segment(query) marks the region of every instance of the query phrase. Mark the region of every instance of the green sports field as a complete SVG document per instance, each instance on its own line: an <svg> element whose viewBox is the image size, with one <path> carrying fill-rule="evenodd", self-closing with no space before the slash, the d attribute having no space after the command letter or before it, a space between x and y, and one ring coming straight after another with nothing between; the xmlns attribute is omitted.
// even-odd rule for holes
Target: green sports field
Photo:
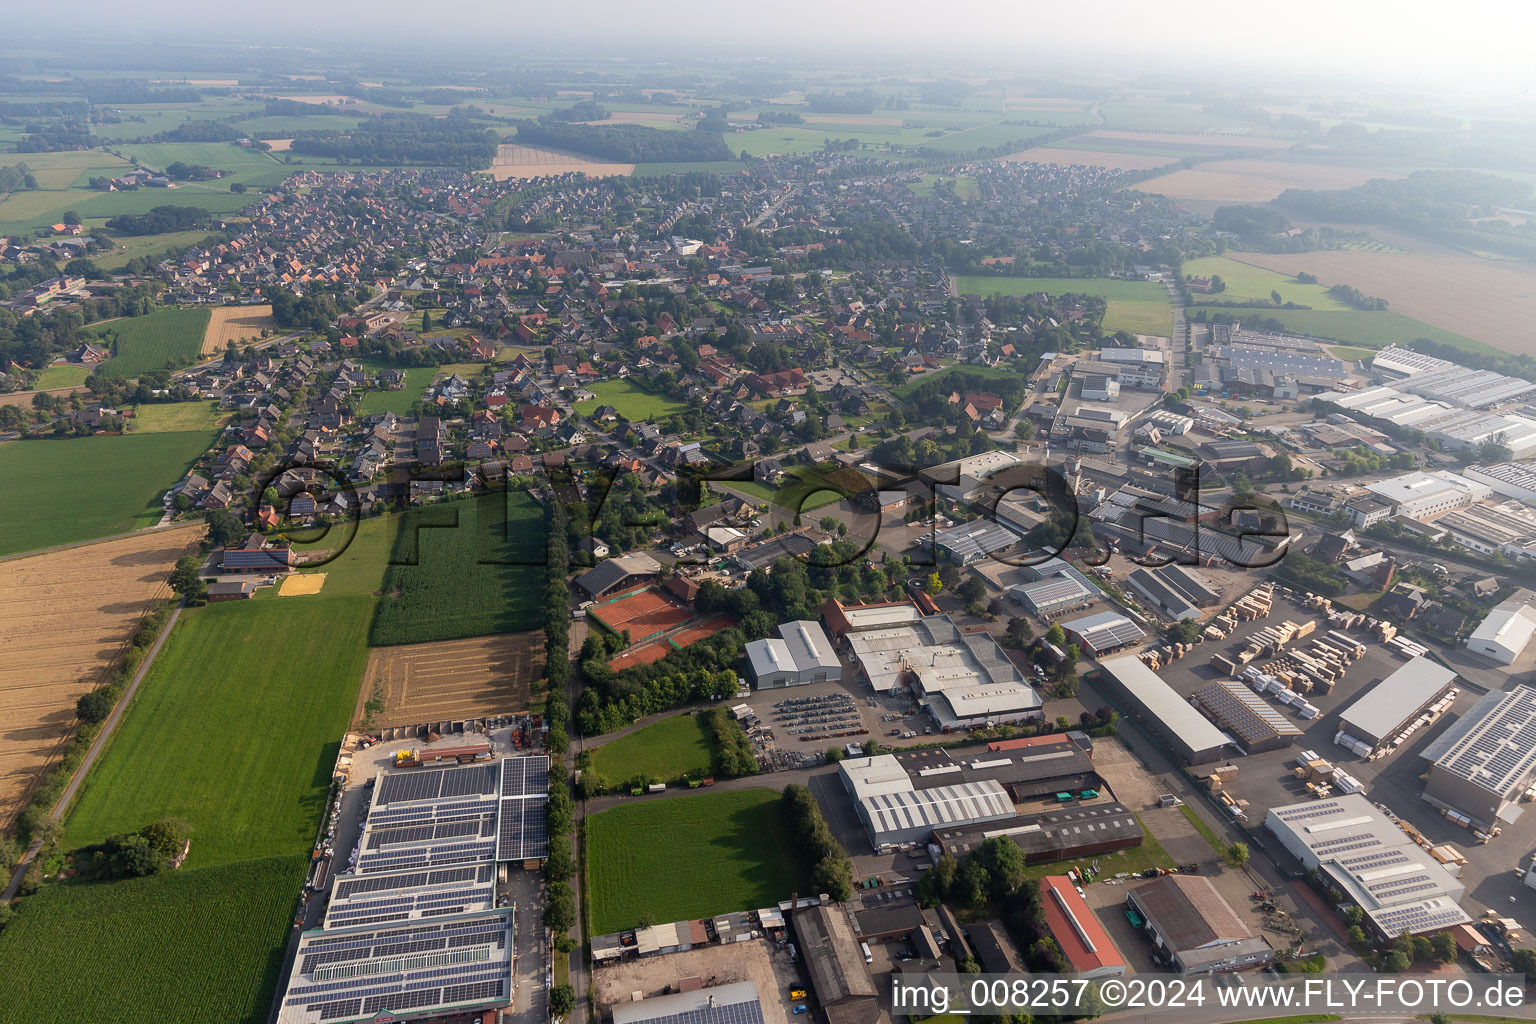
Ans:
<svg viewBox="0 0 1536 1024"><path fill-rule="evenodd" d="M280 971L282 951L308 862L307 854L281 857L114 882L51 884L17 903L15 917L0 934L0 956L6 965L5 999L0 1001L0 1024L27 1024L38 1021L111 1021L126 1024L197 1024L214 1020L236 1024L264 1024Z"/></svg>
<svg viewBox="0 0 1536 1024"><path fill-rule="evenodd" d="M586 824L588 885L594 934L604 934L635 927L644 921L657 924L773 905L796 892L810 892L806 865L788 838L778 791L765 788L713 792L692 791L670 798L641 798L590 817Z"/></svg>
<svg viewBox="0 0 1536 1024"><path fill-rule="evenodd" d="M115 319L93 326L89 332L104 343L113 343L113 356L97 368L97 374L108 377L130 378L149 371L164 369L168 364L187 365L197 361L211 313L208 308L160 308L144 316Z"/></svg>
<svg viewBox="0 0 1536 1024"><path fill-rule="evenodd" d="M90 373L90 368L75 363L64 363L48 365L39 376L35 383L36 390L48 390L57 388L81 386Z"/></svg>
<svg viewBox="0 0 1536 1024"><path fill-rule="evenodd" d="M698 715L682 714L655 723L628 735L596 747L593 753L593 767L611 784L617 784L639 775L645 775L669 782L685 775L708 773L711 765L710 748Z"/></svg>
<svg viewBox="0 0 1536 1024"><path fill-rule="evenodd" d="M213 442L214 430L22 441L0 444L0 476L7 484L0 492L0 521L7 525L0 533L0 556L108 536L155 524L161 516L160 498Z"/></svg>
<svg viewBox="0 0 1536 1024"><path fill-rule="evenodd" d="M590 389L596 398L575 403L574 407L577 413L583 416L590 415L598 406L606 404L614 406L623 418L630 421L655 421L686 410L686 405L663 395L656 395L644 390L627 380L610 380L595 384Z"/></svg>
<svg viewBox="0 0 1536 1024"><path fill-rule="evenodd" d="M373 600L363 597L319 597L218 603L184 612L150 671L106 751L89 776L66 821L62 845L70 849L166 816L186 821L193 829L190 868L309 852L318 825L340 738L352 714L366 658L365 641Z"/></svg>

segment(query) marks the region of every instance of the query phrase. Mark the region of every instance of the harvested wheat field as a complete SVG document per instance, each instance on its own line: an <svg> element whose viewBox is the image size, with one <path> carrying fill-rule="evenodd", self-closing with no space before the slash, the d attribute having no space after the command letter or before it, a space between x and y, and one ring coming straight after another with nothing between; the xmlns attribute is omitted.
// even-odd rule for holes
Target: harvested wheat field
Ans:
<svg viewBox="0 0 1536 1024"><path fill-rule="evenodd" d="M385 707L373 716L374 727L419 725L430 722L523 711L531 705L531 683L542 674L545 659L542 630L520 633L372 649L359 696L359 719L363 710L361 703L379 695Z"/></svg>
<svg viewBox="0 0 1536 1024"><path fill-rule="evenodd" d="M151 603L172 596L165 582L177 559L190 550L202 536L202 527L162 530L41 555L0 561L0 721L7 725L0 733L0 826L10 823L35 777L61 752L62 742L74 726L74 701L100 684Z"/></svg>
<svg viewBox="0 0 1536 1024"><path fill-rule="evenodd" d="M324 584L327 573L302 573L290 575L284 578L278 589L278 597L315 595L320 592Z"/></svg>
<svg viewBox="0 0 1536 1024"><path fill-rule="evenodd" d="M1442 254L1392 253L1341 250L1295 254L1229 253L1234 260L1292 275L1299 270L1315 274L1322 285L1347 284L1369 295L1387 299L1391 310L1515 354L1536 355L1536 341L1528 326L1536 320L1536 270L1450 252Z"/></svg>
<svg viewBox="0 0 1536 1024"><path fill-rule="evenodd" d="M294 140L293 138L286 138L284 139L266 139L260 140L270 147L270 152L283 152L289 150Z"/></svg>
<svg viewBox="0 0 1536 1024"><path fill-rule="evenodd" d="M631 163L608 163L578 154L545 147L510 144L498 146L498 153L489 171L498 181L513 178L532 178L574 172L596 177L609 176L626 176L632 174L635 165Z"/></svg>
<svg viewBox="0 0 1536 1024"><path fill-rule="evenodd" d="M277 328L270 304L212 308L209 322L202 341L201 355L211 355L223 352L230 341L240 344L259 339L263 330L273 330Z"/></svg>
<svg viewBox="0 0 1536 1024"><path fill-rule="evenodd" d="M1077 137L1103 143L1129 143L1139 145L1208 148L1220 150L1245 149L1286 149L1296 144L1290 140L1242 134L1144 132L1107 129L1099 129Z"/></svg>
<svg viewBox="0 0 1536 1024"><path fill-rule="evenodd" d="M1178 161L1178 157L1147 154L1118 153L1059 148L1042 146L1011 154L1001 159L1005 162L1028 162L1040 164L1073 165L1123 170L1141 170L1161 167Z"/></svg>
<svg viewBox="0 0 1536 1024"><path fill-rule="evenodd" d="M1300 162L1242 159L1226 161L1214 161L1146 181L1134 186L1139 191L1181 199L1233 202L1268 202L1290 188L1321 189L1352 188L1374 178L1401 178L1399 174L1378 169Z"/></svg>

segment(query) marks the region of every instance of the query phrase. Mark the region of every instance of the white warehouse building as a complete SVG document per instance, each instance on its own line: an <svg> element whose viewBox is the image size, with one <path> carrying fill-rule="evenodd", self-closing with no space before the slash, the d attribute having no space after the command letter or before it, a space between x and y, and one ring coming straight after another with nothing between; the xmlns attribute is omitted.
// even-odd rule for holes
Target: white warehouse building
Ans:
<svg viewBox="0 0 1536 1024"><path fill-rule="evenodd" d="M754 681L758 690L841 680L841 666L832 643L819 623L809 620L800 620L779 625L780 637L757 640L746 645L746 651Z"/></svg>
<svg viewBox="0 0 1536 1024"><path fill-rule="evenodd" d="M1474 501L1488 497L1492 493L1490 486L1447 471L1414 472L1367 485L1367 490L1393 507L1393 514L1417 520L1468 506Z"/></svg>
<svg viewBox="0 0 1536 1024"><path fill-rule="evenodd" d="M1467 640L1467 649L1504 665L1512 665L1528 644L1536 630L1536 609L1520 600L1508 600L1495 607L1483 620Z"/></svg>

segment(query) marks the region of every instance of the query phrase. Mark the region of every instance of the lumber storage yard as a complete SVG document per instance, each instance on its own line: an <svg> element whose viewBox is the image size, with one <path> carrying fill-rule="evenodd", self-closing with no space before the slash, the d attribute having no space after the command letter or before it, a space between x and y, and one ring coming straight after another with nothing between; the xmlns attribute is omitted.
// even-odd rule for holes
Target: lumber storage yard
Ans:
<svg viewBox="0 0 1536 1024"><path fill-rule="evenodd" d="M166 581L178 558L196 546L202 529L177 529L147 533L36 556L0 561L0 718L8 727L0 733L0 823L9 823L22 805L35 780L60 753L75 721L74 701L105 681L142 616L156 603L172 596Z"/></svg>

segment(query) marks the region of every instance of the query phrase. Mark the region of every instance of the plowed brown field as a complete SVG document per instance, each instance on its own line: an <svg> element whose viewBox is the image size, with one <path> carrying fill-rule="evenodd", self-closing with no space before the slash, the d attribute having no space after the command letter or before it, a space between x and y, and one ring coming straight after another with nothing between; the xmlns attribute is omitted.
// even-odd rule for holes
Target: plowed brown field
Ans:
<svg viewBox="0 0 1536 1024"><path fill-rule="evenodd" d="M432 722L522 711L530 707L532 682L542 674L545 659L542 631L372 649L360 694L360 702L371 699L376 689L381 690L385 710L372 716L374 727L409 726Z"/></svg>

